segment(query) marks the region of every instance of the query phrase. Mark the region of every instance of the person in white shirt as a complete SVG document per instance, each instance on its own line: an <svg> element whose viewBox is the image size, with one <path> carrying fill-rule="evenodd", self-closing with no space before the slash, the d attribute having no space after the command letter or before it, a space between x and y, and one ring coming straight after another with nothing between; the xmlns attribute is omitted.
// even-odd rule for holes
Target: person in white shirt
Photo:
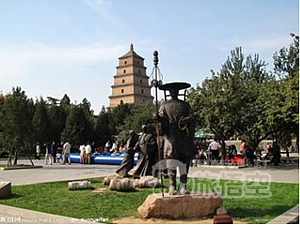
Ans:
<svg viewBox="0 0 300 225"><path fill-rule="evenodd" d="M39 160L40 160L40 156L41 150L39 143L37 143L36 150L36 157L35 158Z"/></svg>
<svg viewBox="0 0 300 225"><path fill-rule="evenodd" d="M212 151L211 152L212 158L212 160L218 160L219 158L219 152L221 149L221 145L218 143L216 138L214 138L214 141L210 143L209 148L208 146L208 150Z"/></svg>
<svg viewBox="0 0 300 225"><path fill-rule="evenodd" d="M81 164L85 163L85 159L84 161L85 157L85 146L83 143L82 146L81 144L79 148L80 152L80 163L83 163Z"/></svg>
<svg viewBox="0 0 300 225"><path fill-rule="evenodd" d="M85 151L86 155L85 153L86 159L86 163L89 164L90 164L91 156L92 149L90 145L90 142L88 142L88 143L85 147Z"/></svg>
<svg viewBox="0 0 300 225"><path fill-rule="evenodd" d="M67 159L68 159L69 166L71 164L70 155L71 150L71 146L68 140L67 140L63 147L63 156L64 154L63 160L63 164L65 164Z"/></svg>
<svg viewBox="0 0 300 225"><path fill-rule="evenodd" d="M110 140L108 140L105 145L105 151L107 152L111 151L110 150L111 145Z"/></svg>

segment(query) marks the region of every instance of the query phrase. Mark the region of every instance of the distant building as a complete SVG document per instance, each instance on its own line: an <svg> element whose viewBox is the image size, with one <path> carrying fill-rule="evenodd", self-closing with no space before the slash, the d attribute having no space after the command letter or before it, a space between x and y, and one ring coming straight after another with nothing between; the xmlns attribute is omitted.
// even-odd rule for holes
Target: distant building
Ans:
<svg viewBox="0 0 300 225"><path fill-rule="evenodd" d="M114 77L114 82L112 86L112 95L109 96L110 100L110 104L109 108L114 108L121 104L135 104L148 102L152 102L153 98L151 95L149 83L149 78L146 74L146 68L144 65L144 58L138 55L134 50L133 44L131 44L129 52L119 58L119 64L116 68L118 73Z"/></svg>

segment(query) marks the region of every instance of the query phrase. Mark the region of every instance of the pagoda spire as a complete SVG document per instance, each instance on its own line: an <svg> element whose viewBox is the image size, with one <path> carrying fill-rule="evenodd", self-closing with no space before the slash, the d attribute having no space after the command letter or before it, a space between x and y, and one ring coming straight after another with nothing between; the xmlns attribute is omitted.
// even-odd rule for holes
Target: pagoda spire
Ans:
<svg viewBox="0 0 300 225"><path fill-rule="evenodd" d="M130 51L134 51L134 47L132 43L130 45Z"/></svg>

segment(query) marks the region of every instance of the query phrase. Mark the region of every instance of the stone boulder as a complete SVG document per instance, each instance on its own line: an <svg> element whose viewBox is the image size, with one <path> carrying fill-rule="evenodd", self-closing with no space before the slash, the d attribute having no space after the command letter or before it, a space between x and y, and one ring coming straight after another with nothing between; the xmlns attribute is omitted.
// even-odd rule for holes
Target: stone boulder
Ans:
<svg viewBox="0 0 300 225"><path fill-rule="evenodd" d="M11 195L11 182L0 182L0 199L9 198Z"/></svg>
<svg viewBox="0 0 300 225"><path fill-rule="evenodd" d="M91 182L89 181L71 181L73 182L68 182L68 189L71 190L76 190L91 189Z"/></svg>
<svg viewBox="0 0 300 225"><path fill-rule="evenodd" d="M166 194L163 198L161 195L155 194L149 195L145 201L138 209L139 213L143 219L154 218L160 218L175 219L184 218L188 219L197 217L206 216L214 213L217 208L219 208L222 203L222 197L214 194L196 193L191 194L170 196Z"/></svg>

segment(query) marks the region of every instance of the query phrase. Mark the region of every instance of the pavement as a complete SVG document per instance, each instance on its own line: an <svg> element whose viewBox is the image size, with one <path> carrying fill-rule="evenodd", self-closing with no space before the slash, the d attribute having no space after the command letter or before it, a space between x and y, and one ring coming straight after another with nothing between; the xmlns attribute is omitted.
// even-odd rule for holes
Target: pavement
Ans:
<svg viewBox="0 0 300 225"><path fill-rule="evenodd" d="M94 164L88 165L84 164L72 163L71 165L65 164L44 165L44 160L34 160L34 165L43 165L43 166L43 168L31 169L26 169L3 171L0 170L0 181L10 181L13 186L49 182L71 180L92 178L99 177L103 177L115 174L115 172L119 166L117 165L106 165ZM299 164L282 164L277 167L272 166L262 167L251 167L240 169L231 167L213 166L209 166L191 167L189 173L189 177L200 178L236 180L241 180L243 181L255 176L265 178L272 182L293 183L299 183ZM30 164L28 160L20 160L19 164ZM1 165L4 162L0 162Z"/></svg>
<svg viewBox="0 0 300 225"><path fill-rule="evenodd" d="M48 165L44 165L44 160L34 160L35 165L42 165L44 168L32 169L25 169L4 171L0 170L0 181L10 181L12 186L32 184L48 182L72 180L102 177L115 174L115 170L119 167L115 165L104 165L96 164L88 165L78 164L64 165L60 164ZM299 164L282 164L277 167L270 166L264 167L252 167L240 169L229 167L207 166L191 167L189 173L189 177L194 178L224 179L231 180L246 180L258 178L264 181L287 183L299 183ZM81 221L77 219L65 217L17 208L8 206L0 205L0 223L53 223L88 223L91 221ZM19 160L19 164L30 164L29 160ZM0 164L5 163L0 160Z"/></svg>
<svg viewBox="0 0 300 225"><path fill-rule="evenodd" d="M24 169L12 170L4 171L0 170L0 181L11 181L12 185L13 186L31 184L50 182L71 180L91 178L108 176L114 174L118 167L114 165L105 165L95 164L85 165L76 163L72 163L71 165L66 164L64 165L62 164L44 165L44 160L34 160L34 165L43 165L43 168L31 169ZM29 160L19 160L18 163L21 164L30 164ZM0 165L4 163L0 161Z"/></svg>
<svg viewBox="0 0 300 225"><path fill-rule="evenodd" d="M82 224L95 223L92 221L78 219L51 214L39 212L25 209L18 208L4 205L0 205L0 224Z"/></svg>
<svg viewBox="0 0 300 225"><path fill-rule="evenodd" d="M272 220L267 223L270 224L299 224L299 205L296 206L290 209L281 215Z"/></svg>

